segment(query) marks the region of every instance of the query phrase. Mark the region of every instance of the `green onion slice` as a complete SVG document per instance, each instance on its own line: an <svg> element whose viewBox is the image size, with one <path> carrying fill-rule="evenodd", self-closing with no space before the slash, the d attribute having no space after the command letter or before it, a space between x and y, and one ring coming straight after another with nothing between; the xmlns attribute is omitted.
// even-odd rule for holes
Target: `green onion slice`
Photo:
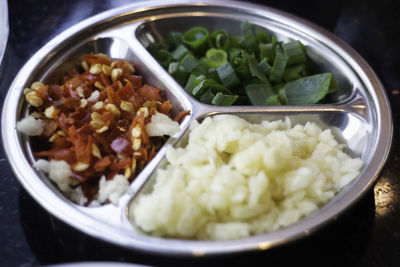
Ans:
<svg viewBox="0 0 400 267"><path fill-rule="evenodd" d="M216 83L209 89L213 92L211 93L218 94L216 93L220 92L224 94L232 95L232 92L224 86L217 83Z"/></svg>
<svg viewBox="0 0 400 267"><path fill-rule="evenodd" d="M216 83L214 80L210 79L203 79L199 84L195 86L192 92L192 96L193 95L197 97L201 95L205 90Z"/></svg>
<svg viewBox="0 0 400 267"><path fill-rule="evenodd" d="M164 49L161 49L156 52L156 59L164 68L168 68L169 64L173 61L173 58L171 54L168 50Z"/></svg>
<svg viewBox="0 0 400 267"><path fill-rule="evenodd" d="M306 55L303 49L303 44L299 41L293 41L291 42L282 44L282 48L288 59L287 61L287 65L289 66L300 63L305 63L306 61Z"/></svg>
<svg viewBox="0 0 400 267"><path fill-rule="evenodd" d="M216 81L220 80L219 79L218 73L217 72L215 68L210 68L206 71L208 72L205 74L207 78L212 79Z"/></svg>
<svg viewBox="0 0 400 267"><path fill-rule="evenodd" d="M219 106L231 106L238 98L238 96L236 95L226 95L220 92L216 94L212 101L212 104Z"/></svg>
<svg viewBox="0 0 400 267"><path fill-rule="evenodd" d="M206 52L206 56L208 63L209 66L213 68L217 68L223 65L227 62L227 54L224 50L220 49L211 48Z"/></svg>
<svg viewBox="0 0 400 267"><path fill-rule="evenodd" d="M286 68L283 74L283 80L286 81L290 81L298 79L304 76L303 74L305 73L305 64L300 64L292 67Z"/></svg>
<svg viewBox="0 0 400 267"><path fill-rule="evenodd" d="M299 79L286 83L285 88L285 92L287 100L287 104L291 105L314 104L318 102L325 97L328 92L331 85L335 86L335 81L333 81L333 75L329 73L323 73L310 76Z"/></svg>
<svg viewBox="0 0 400 267"><path fill-rule="evenodd" d="M174 74L178 69L179 63L177 62L171 62L169 65L168 70L169 74L174 75Z"/></svg>
<svg viewBox="0 0 400 267"><path fill-rule="evenodd" d="M215 30L209 37L208 42L210 47L220 49L224 49L222 50L228 51L230 47L231 43L231 39L228 33L224 30Z"/></svg>
<svg viewBox="0 0 400 267"><path fill-rule="evenodd" d="M217 83L214 83L207 87L205 91L204 89L203 92L199 99L200 101L200 102L208 104L213 104L212 102L215 96L220 93L220 94L227 95L233 95L226 87L221 85Z"/></svg>
<svg viewBox="0 0 400 267"><path fill-rule="evenodd" d="M195 74L191 73L189 76L189 77L184 87L185 91L190 94L192 94L192 92L195 86L195 81L198 76Z"/></svg>
<svg viewBox="0 0 400 267"><path fill-rule="evenodd" d="M176 49L172 52L172 57L176 60L178 61L182 59L185 55L189 53L189 51L183 44L179 44L181 45L178 45Z"/></svg>
<svg viewBox="0 0 400 267"><path fill-rule="evenodd" d="M280 82L287 64L288 58L285 53L283 53L282 49L279 44L275 48L275 57L273 65L270 71L270 81L275 82Z"/></svg>
<svg viewBox="0 0 400 267"><path fill-rule="evenodd" d="M212 92L211 90L207 90L200 96L199 101L206 104L212 104L212 100L213 100L215 96Z"/></svg>
<svg viewBox="0 0 400 267"><path fill-rule="evenodd" d="M253 29L253 25L248 22L249 21L245 21L241 24L241 28L244 39L244 42L247 48L251 53L255 53L257 49L258 44L256 36L254 34Z"/></svg>
<svg viewBox="0 0 400 267"><path fill-rule="evenodd" d="M265 75L269 75L270 71L272 67L268 64L268 58L264 58L258 63L258 67L263 74Z"/></svg>
<svg viewBox="0 0 400 267"><path fill-rule="evenodd" d="M188 73L193 72L191 71L199 65L199 63L195 58L194 56L190 54L186 54L183 58L180 63L185 71Z"/></svg>
<svg viewBox="0 0 400 267"><path fill-rule="evenodd" d="M275 94L271 87L269 85L263 84L252 84L247 86L246 85L245 90L247 95L252 105L262 106L266 104L267 103L267 99Z"/></svg>
<svg viewBox="0 0 400 267"><path fill-rule="evenodd" d="M273 43L261 43L257 46L259 46L259 51L260 59L262 59L266 58L272 62L273 58L274 60L275 54L274 47Z"/></svg>
<svg viewBox="0 0 400 267"><path fill-rule="evenodd" d="M202 27L193 27L187 31L183 34L182 39L183 43L194 50L195 51L200 51L206 46L207 46L208 37L209 33L208 30Z"/></svg>
<svg viewBox="0 0 400 267"><path fill-rule="evenodd" d="M198 62L199 64L191 71L194 72L196 74L200 74L207 75L208 72L210 67L209 66L206 58L202 57Z"/></svg>
<svg viewBox="0 0 400 267"><path fill-rule="evenodd" d="M270 84L268 79L267 78L263 73L259 67L256 59L253 55L245 54L246 57L248 62L249 68L253 77L255 77L264 82Z"/></svg>
<svg viewBox="0 0 400 267"><path fill-rule="evenodd" d="M269 34L264 31L258 31L257 34L257 40L261 43L269 43L271 42Z"/></svg>
<svg viewBox="0 0 400 267"><path fill-rule="evenodd" d="M181 86L184 86L188 77L188 73L187 73L179 62L172 62L169 64L168 71Z"/></svg>
<svg viewBox="0 0 400 267"><path fill-rule="evenodd" d="M279 101L284 105L286 105L288 101L287 100L286 92L285 87L286 86L282 85L276 90L278 91Z"/></svg>
<svg viewBox="0 0 400 267"><path fill-rule="evenodd" d="M338 87L338 82L336 78L332 75L331 84L330 82L328 93L333 93L337 91Z"/></svg>
<svg viewBox="0 0 400 267"><path fill-rule="evenodd" d="M282 104L279 99L279 96L278 95L275 95L271 96L267 99L266 104L269 105L282 105Z"/></svg>
<svg viewBox="0 0 400 267"><path fill-rule="evenodd" d="M234 69L237 74L240 78L245 79L246 79L251 76L251 73L246 55L245 56L246 52L244 50L238 49L238 52L231 62L233 63Z"/></svg>
<svg viewBox="0 0 400 267"><path fill-rule="evenodd" d="M240 83L238 78L229 62L226 62L225 64L221 66L216 69L220 80L222 83L222 84L228 88L234 87Z"/></svg>

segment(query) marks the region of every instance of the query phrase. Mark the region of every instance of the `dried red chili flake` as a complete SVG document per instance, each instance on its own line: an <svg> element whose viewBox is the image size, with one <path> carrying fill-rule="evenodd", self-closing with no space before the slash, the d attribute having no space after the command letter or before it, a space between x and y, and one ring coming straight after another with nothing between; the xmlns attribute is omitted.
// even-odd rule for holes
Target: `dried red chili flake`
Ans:
<svg viewBox="0 0 400 267"><path fill-rule="evenodd" d="M168 99L167 101L165 101L159 105L159 111L164 114L168 115L171 109L172 109L172 105Z"/></svg>
<svg viewBox="0 0 400 267"><path fill-rule="evenodd" d="M88 54L84 55L84 60L90 65L99 64L103 64L110 65L112 62L112 60L108 57L104 55L99 55Z"/></svg>
<svg viewBox="0 0 400 267"><path fill-rule="evenodd" d="M42 135L43 136L49 138L56 132L58 126L57 125L57 121L51 120L42 120L43 128L44 129Z"/></svg>
<svg viewBox="0 0 400 267"><path fill-rule="evenodd" d="M154 100L162 102L165 100L160 96L160 92L159 88L155 88L146 84L145 85L139 88L139 93L147 100Z"/></svg>
<svg viewBox="0 0 400 267"><path fill-rule="evenodd" d="M190 115L190 110L184 110L186 111L182 111L176 115L174 119L175 121L180 122L185 116Z"/></svg>
<svg viewBox="0 0 400 267"><path fill-rule="evenodd" d="M96 172L102 172L107 169L111 165L114 160L114 156L110 155L109 155L100 159L95 163L93 167Z"/></svg>

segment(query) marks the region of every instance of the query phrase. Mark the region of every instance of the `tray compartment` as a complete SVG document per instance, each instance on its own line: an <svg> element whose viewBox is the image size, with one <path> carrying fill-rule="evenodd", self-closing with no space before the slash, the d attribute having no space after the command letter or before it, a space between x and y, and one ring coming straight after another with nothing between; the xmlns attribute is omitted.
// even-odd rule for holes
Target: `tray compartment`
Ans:
<svg viewBox="0 0 400 267"><path fill-rule="evenodd" d="M214 30L222 29L226 30L231 36L241 36L241 31L240 24L246 19L257 28L265 31L271 35L276 35L278 40L285 42L296 40L300 40L305 45L309 59L308 65L309 70L313 73L331 72L338 81L338 88L337 92L328 95L323 103L338 103L346 101L351 95L354 89L358 84L349 75L349 69L340 57L334 52L312 38L284 25L277 25L274 21L270 20L259 21L250 17L230 16L222 16L218 14L208 14L204 12L188 16L184 13L152 20L145 22L136 29L135 36L140 43L146 48L152 43L159 43L165 46L169 31L176 31L183 32L195 26L199 26L207 28L211 34Z"/></svg>
<svg viewBox="0 0 400 267"><path fill-rule="evenodd" d="M74 68L83 71L81 64L84 54L96 54L100 53L108 56L113 59L124 59L134 63L135 73L143 76L143 83L160 87L166 98L170 100L173 105L171 112L172 118L181 111L191 109L191 107L187 106L187 102L181 101L175 93L167 88L157 74L150 69L147 65L142 63L129 44L124 40L113 37L105 37L103 38L96 38L80 43L66 53L58 55L52 58L53 64L42 66L34 71L31 75L31 79L25 83L25 87L29 87L32 82L39 81L49 84L60 84L61 78ZM43 150L45 143L37 137L28 137L21 135L22 145L26 148L24 149L26 157L30 159L31 164L36 161L33 156L33 152ZM69 201L49 180L43 173L37 172L41 178L55 193L68 202ZM29 107L22 94L21 101L22 109L19 120L28 115L29 111ZM135 178L132 184L134 184L136 178L140 176L142 180L146 180L146 175L154 167L150 167L150 169L146 166ZM186 126L190 116L184 119L183 129ZM156 155L152 161L159 161L162 156ZM177 138L169 138L168 143L174 143ZM122 198L124 199L128 195L128 191ZM154 165L151 161L148 165ZM164 149L159 150L164 152Z"/></svg>
<svg viewBox="0 0 400 267"><path fill-rule="evenodd" d="M329 129L336 140L347 147L343 151L353 158L358 157L362 158L363 164L359 176L343 188L330 200L318 210L290 226L291 227L310 217L317 216L322 209L325 209L341 199L345 193L358 179L362 179L362 174L368 165L368 154L371 153L369 144L370 140L368 137L368 126L359 118L353 114L339 111L314 112L310 111L301 113L293 112L272 112L248 113L244 112L238 113L225 113L236 115L251 123L259 123L263 121L270 121L284 120L288 117L292 123L292 127L298 124L304 125L308 122L313 122L320 126L322 130ZM146 236L149 235L144 232L132 222L132 218L130 206L133 205L141 194L147 194L152 193L156 178L157 169L155 170L142 187L132 198L127 204L125 214L126 218L124 220L133 227L134 232ZM189 130L187 130L175 147L185 147L188 141ZM163 168L168 164L165 156L156 168ZM226 114L221 112L216 115ZM165 242L168 242L168 237Z"/></svg>

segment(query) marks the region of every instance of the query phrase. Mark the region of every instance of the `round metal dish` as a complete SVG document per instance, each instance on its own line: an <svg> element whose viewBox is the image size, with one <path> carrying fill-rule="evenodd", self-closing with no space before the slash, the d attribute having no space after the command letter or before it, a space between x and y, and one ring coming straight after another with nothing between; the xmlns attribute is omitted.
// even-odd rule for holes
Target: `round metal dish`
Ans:
<svg viewBox="0 0 400 267"><path fill-rule="evenodd" d="M59 35L37 52L25 65L16 77L10 88L4 103L2 118L2 133L5 150L15 174L27 191L47 210L62 220L89 235L123 246L148 252L193 256L260 250L264 250L308 235L334 219L361 197L374 183L389 153L392 137L392 123L390 107L381 84L372 70L358 54L332 34L304 20L283 12L265 7L241 2L225 1L184 1L175 0L165 4L164 0L134 4L105 12L80 23ZM165 153L165 146L132 183L131 190L122 197L119 206L110 205L94 208L78 206L66 199L44 175L32 168L33 158L28 138L16 132L16 122L27 114L27 106L23 100L23 89L35 81L51 82L72 65L80 62L80 55L91 52L107 54L113 58L123 58L134 62L136 68L147 82L164 90L174 106L174 112L189 109L192 114L181 123L182 132L168 140L168 144L177 144L186 131L191 121L216 114L229 113L238 115L252 121L280 119L288 115L294 122L314 121L325 127L334 128L337 138L348 145L348 153L362 158L365 164L359 177L340 192L337 196L315 213L293 225L277 231L238 240L226 241L201 241L170 239L147 236L131 225L127 219L126 206L138 193L149 189L155 168L162 163ZM298 106L232 107L219 107L204 105L192 99L164 70L146 50L148 43L154 40L163 40L165 33L170 30L182 30L200 24L212 29L223 28L234 34L239 32L239 25L244 19L275 34L280 40L299 39L306 45L309 54L322 71L331 71L341 84L338 92L329 100L331 104Z"/></svg>

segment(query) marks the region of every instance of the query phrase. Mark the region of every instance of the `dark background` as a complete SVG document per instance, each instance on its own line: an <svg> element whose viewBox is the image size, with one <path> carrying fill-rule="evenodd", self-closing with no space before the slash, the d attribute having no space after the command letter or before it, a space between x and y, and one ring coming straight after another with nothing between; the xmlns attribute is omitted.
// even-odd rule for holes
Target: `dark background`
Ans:
<svg viewBox="0 0 400 267"><path fill-rule="evenodd" d="M207 259L192 260L148 255L126 250L90 237L66 225L48 213L32 199L20 185L10 169L2 146L0 150L0 266L36 266L77 261L118 261L160 266L197 266L201 265L220 266L226 265L235 266L265 265L270 266L291 266L299 264L303 266L400 266L400 175L398 133L395 131L391 154L375 186L352 208L335 222L309 238L290 245L264 252ZM400 56L400 9L395 0L367 1L355 0L337 1L270 1L251 1L280 9L302 17L321 26L334 33L357 51L369 63L383 83L392 106L395 130L399 124ZM42 46L62 31L88 17L111 8L136 1L120 0L111 1L89 0L63 1L52 0L8 0L10 31L7 48L0 70L0 91L2 103L9 86L23 64Z"/></svg>

